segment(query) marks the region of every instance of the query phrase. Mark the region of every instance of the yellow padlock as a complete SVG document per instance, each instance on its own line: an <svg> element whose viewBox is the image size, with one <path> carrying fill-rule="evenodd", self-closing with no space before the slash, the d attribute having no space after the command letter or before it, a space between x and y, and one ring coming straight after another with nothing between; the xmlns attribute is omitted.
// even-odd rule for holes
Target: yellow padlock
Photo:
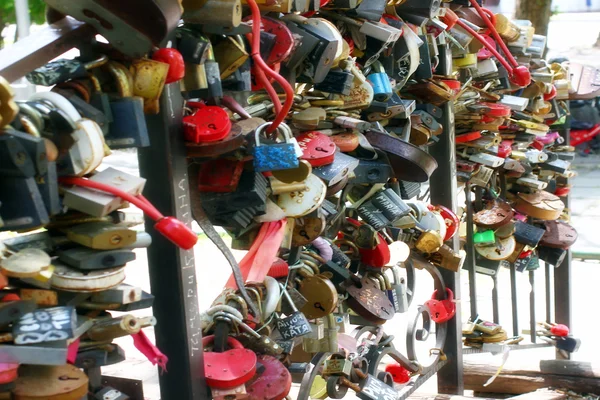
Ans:
<svg viewBox="0 0 600 400"><path fill-rule="evenodd" d="M163 91L167 75L169 68L169 64L164 63L144 58L136 60L131 64L130 70L133 76L133 92L134 96L138 96L144 98L144 112L147 114L157 114L159 111L159 98Z"/></svg>

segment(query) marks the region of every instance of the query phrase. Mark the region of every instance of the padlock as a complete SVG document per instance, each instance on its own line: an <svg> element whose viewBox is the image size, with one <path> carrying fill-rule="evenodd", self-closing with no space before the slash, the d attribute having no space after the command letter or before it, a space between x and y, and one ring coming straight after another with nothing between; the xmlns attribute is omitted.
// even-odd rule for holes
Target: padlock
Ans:
<svg viewBox="0 0 600 400"><path fill-rule="evenodd" d="M330 164L313 169L313 174L326 183L328 187L332 187L350 177L355 169L359 165L359 160L343 153L336 151L334 155L333 162Z"/></svg>
<svg viewBox="0 0 600 400"><path fill-rule="evenodd" d="M356 282L347 288L347 291L349 296L347 301L349 306L358 314L362 317L376 325L381 325L394 316L394 307L388 298L385 292L378 289L372 281L363 278L360 282Z"/></svg>
<svg viewBox="0 0 600 400"><path fill-rule="evenodd" d="M390 82L390 80L384 69L380 61L376 61L371 65L372 72L366 76L367 80L372 84L374 91L374 99L377 101L385 102L389 100L392 96L393 92Z"/></svg>
<svg viewBox="0 0 600 400"><path fill-rule="evenodd" d="M326 195L327 189L324 183L318 177L312 174L304 181L305 187L303 190L288 192L280 194L277 200L277 204L284 212L287 217L297 218L305 216L315 211L320 207L324 200Z"/></svg>
<svg viewBox="0 0 600 400"><path fill-rule="evenodd" d="M24 315L17 321L13 325L12 332L15 344L22 345L68 340L74 336L76 327L76 316L74 307L55 307L53 308L41 309Z"/></svg>
<svg viewBox="0 0 600 400"><path fill-rule="evenodd" d="M369 400L390 399L394 398L398 396L398 392L394 389L393 385L393 381L386 383L370 374L369 374L366 379L362 380L360 384L360 392L357 392L356 396L362 400Z"/></svg>
<svg viewBox="0 0 600 400"><path fill-rule="evenodd" d="M223 389L230 389L248 382L255 375L257 357L255 353L250 350L244 348L239 341L231 337L227 337L227 343L230 349L222 353L210 352L204 351L204 360L205 376L208 386L212 388ZM215 336L207 336L202 339L203 348L215 342Z"/></svg>
<svg viewBox="0 0 600 400"><path fill-rule="evenodd" d="M307 304L299 310L308 318L311 319L325 317L334 311L337 305L337 292L335 286L327 277L320 275L312 275L304 274L301 269L301 274L303 278L299 284L299 291L307 300Z"/></svg>
<svg viewBox="0 0 600 400"><path fill-rule="evenodd" d="M33 248L26 248L0 260L0 269L3 275L8 277L23 278L36 277L42 271L50 268L51 264L50 256L45 252L41 250Z"/></svg>
<svg viewBox="0 0 600 400"><path fill-rule="evenodd" d="M64 205L70 208L98 217L103 217L121 207L124 202L121 198L105 192L101 192L83 187L77 186L66 190L64 197ZM118 181L118 188L123 191L134 196L140 194L143 190L146 180L112 168L107 169L92 176L89 180L100 183L111 184Z"/></svg>
<svg viewBox="0 0 600 400"><path fill-rule="evenodd" d="M405 313L408 309L409 305L408 296L408 290L405 279L401 277L399 272L398 267L394 266L391 268L393 276L393 283L391 283L391 289L387 291L388 298L393 305L396 313Z"/></svg>
<svg viewBox="0 0 600 400"><path fill-rule="evenodd" d="M560 221L546 221L544 224L545 231L539 244L545 247L566 249L570 247L574 244L578 237L577 231L570 224Z"/></svg>
<svg viewBox="0 0 600 400"><path fill-rule="evenodd" d="M347 66L345 68L331 69L325 77L323 81L315 85L314 88L323 92L340 94L345 95L349 95L352 89L355 77L350 70L350 66L347 65L348 61L344 61L339 64Z"/></svg>
<svg viewBox="0 0 600 400"><path fill-rule="evenodd" d="M83 270L91 270L112 268L123 265L131 261L135 260L136 257L134 252L128 249L120 249L100 251L84 247L75 247L69 249L58 251L58 259L68 265Z"/></svg>
<svg viewBox="0 0 600 400"><path fill-rule="evenodd" d="M336 152L336 147L332 140L327 136L322 134L317 131L312 132L305 132L296 137L299 145L303 152L302 158L310 163L313 168L319 167L333 163Z"/></svg>
<svg viewBox="0 0 600 400"><path fill-rule="evenodd" d="M538 249L538 253L539 259L551 265L554 265L556 269L562 264L566 257L568 253L568 251L564 249L540 246Z"/></svg>
<svg viewBox="0 0 600 400"><path fill-rule="evenodd" d="M0 209L0 213L3 223L0 227L0 231L13 230L22 230L35 229L46 225L49 221L49 216L41 194L36 183L35 178L20 178L1 175L0 178L0 185L2 189L0 192L0 202L2 206Z"/></svg>
<svg viewBox="0 0 600 400"><path fill-rule="evenodd" d="M87 396L89 379L85 372L72 365L66 364L57 366L39 365L27 365L20 368L18 377L15 387L12 391L15 398L28 399L39 397L45 398L60 397L67 399L79 399Z"/></svg>
<svg viewBox="0 0 600 400"><path fill-rule="evenodd" d="M515 221L515 231L514 235L517 242L524 244L534 249L539 243L545 233L544 229L539 228L535 226L519 221Z"/></svg>
<svg viewBox="0 0 600 400"><path fill-rule="evenodd" d="M85 273L75 269L66 266L55 261L54 264L54 272L50 281L51 287L57 289L66 291L90 293L118 286L125 278L125 267L118 267L110 269L98 270Z"/></svg>
<svg viewBox="0 0 600 400"><path fill-rule="evenodd" d="M289 340L294 338L303 336L311 332L311 328L305 316L298 309L284 286L280 283L279 285L282 290L283 294L291 308L292 312L288 317L276 319L276 326L281 335L284 340Z"/></svg>
<svg viewBox="0 0 600 400"><path fill-rule="evenodd" d="M330 358L325 361L323 371L323 376L344 376L349 378L353 365L352 361L340 354L333 354Z"/></svg>
<svg viewBox="0 0 600 400"><path fill-rule="evenodd" d="M257 128L255 134L256 145L253 151L255 170L261 172L296 168L299 166L298 157L294 145L291 141L292 137L291 131L287 125L283 124L279 128L283 134L285 143L270 145L261 145L259 138L261 134L270 124L266 123Z"/></svg>
<svg viewBox="0 0 600 400"><path fill-rule="evenodd" d="M432 320L437 324L441 324L447 322L454 317L456 310L456 305L454 301L454 293L448 288L446 288L446 299L442 300L437 300L438 293L436 289L433 294L431 299L425 302L425 306L427 306L430 311L430 315Z"/></svg>
<svg viewBox="0 0 600 400"><path fill-rule="evenodd" d="M217 142L223 140L231 132L231 122L228 115L223 108L215 106L207 106L200 102L188 102L187 106L195 108L192 114L183 118L183 127L186 140L194 143L213 142Z"/></svg>
<svg viewBox="0 0 600 400"><path fill-rule="evenodd" d="M30 97L30 100L37 100L47 102L58 112L62 112L62 115L71 123L75 126L75 131L69 133L72 140L71 145L67 148L68 156L63 159L59 159L57 164L59 171L67 171L72 174L80 176L89 173L99 166L104 156L104 136L102 131L96 123L81 116L69 101L59 94L52 92L37 93Z"/></svg>
<svg viewBox="0 0 600 400"><path fill-rule="evenodd" d="M89 69L100 67L108 61L108 56L101 56L100 58L88 62L84 62L76 59L72 60L64 59L56 60L34 70L26 75L28 81L35 85L52 86L65 81L75 79L87 77Z"/></svg>

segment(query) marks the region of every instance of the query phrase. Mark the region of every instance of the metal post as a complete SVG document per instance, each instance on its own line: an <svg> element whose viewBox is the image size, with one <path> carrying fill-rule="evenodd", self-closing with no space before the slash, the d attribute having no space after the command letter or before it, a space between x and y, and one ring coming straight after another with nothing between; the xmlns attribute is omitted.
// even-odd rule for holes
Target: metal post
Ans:
<svg viewBox="0 0 600 400"><path fill-rule="evenodd" d="M529 271L529 281L531 286L530 297L530 335L532 343L536 343L537 336L536 335L536 323L535 296L535 279L534 270Z"/></svg>
<svg viewBox="0 0 600 400"><path fill-rule="evenodd" d="M31 22L29 13L29 9L28 0L15 0L14 3L15 9L15 13L17 26L18 40L20 40L28 36L29 36Z"/></svg>
<svg viewBox="0 0 600 400"><path fill-rule="evenodd" d="M155 299L153 310L158 322L155 330L158 347L169 357L168 373L160 375L161 399L166 400L176 400L185 399L196 400L209 398L204 380L202 344L194 253L193 250L187 251L178 248L153 229L154 221L146 218L146 228L152 237L152 245L148 249L148 257L151 288ZM143 193L163 214L175 216L190 226L192 219L190 208L186 153L181 132L183 99L177 82L166 86L160 100L160 114L146 116L152 146L138 150L141 177L149 177Z"/></svg>
<svg viewBox="0 0 600 400"><path fill-rule="evenodd" d="M552 296L551 275L550 277L551 271L551 267L549 263L544 262L545 270L545 289L546 311L546 322L551 324L552 320Z"/></svg>
<svg viewBox="0 0 600 400"><path fill-rule="evenodd" d="M499 324L500 324L499 307L499 300L498 281L497 276L492 276L493 282L492 296L493 310L493 319L494 323Z"/></svg>
<svg viewBox="0 0 600 400"><path fill-rule="evenodd" d="M444 115L442 123L444 127L444 131L440 137L440 141L430 148L430 154L437 160L439 167L430 178L431 198L432 203L446 206L455 213L457 209L457 195L454 122L454 104L450 102L442 107ZM462 395L464 391L463 372L462 337L461 307L459 300L456 304L456 316L448 322L447 335L444 350L448 358L448 364L438 372L438 393ZM460 286L460 273L442 269L440 271L447 287L453 291L457 300L461 299ZM444 42L439 46L440 54L439 72L445 75L450 75L452 66L452 56L448 44ZM451 245L458 250L458 239L456 236Z"/></svg>
<svg viewBox="0 0 600 400"><path fill-rule="evenodd" d="M572 319L572 307L571 288L572 278L571 274L572 252L569 250L565 259L559 268L555 269L554 274L554 289L555 297L554 301L555 307L555 322L561 324L567 325L573 332ZM558 131L565 140L565 145L570 145L570 114L565 124L565 128ZM570 195L563 199L566 208L570 209ZM557 351L557 358L563 358L563 356Z"/></svg>
<svg viewBox="0 0 600 400"><path fill-rule="evenodd" d="M510 277L512 308L513 336L519 336L518 306L517 284L516 277L516 266L513 264L511 264Z"/></svg>
<svg viewBox="0 0 600 400"><path fill-rule="evenodd" d="M471 312L471 320L474 321L478 314L477 299L477 288L476 281L477 277L476 268L476 255L474 245L473 212L473 205L471 195L471 186L469 182L467 182L465 187L466 207L466 222L467 226L466 251L466 255L465 266L468 271L469 275L470 306Z"/></svg>

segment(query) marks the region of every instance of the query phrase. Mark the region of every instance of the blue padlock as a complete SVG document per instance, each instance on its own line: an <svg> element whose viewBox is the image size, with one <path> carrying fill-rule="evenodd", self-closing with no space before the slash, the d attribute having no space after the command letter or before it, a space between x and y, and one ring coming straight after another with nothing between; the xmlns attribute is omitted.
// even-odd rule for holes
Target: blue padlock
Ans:
<svg viewBox="0 0 600 400"><path fill-rule="evenodd" d="M283 170L296 168L299 166L298 153L299 147L295 146L291 130L286 124L282 123L277 129L283 133L285 143L278 143L270 145L261 145L260 140L260 135L271 123L266 123L259 126L256 130L255 134L254 161L254 167L255 171L262 172Z"/></svg>
<svg viewBox="0 0 600 400"><path fill-rule="evenodd" d="M389 78L382 65L380 61L375 61L372 65L372 72L366 77L369 83L373 86L374 92L374 100L382 102L388 101L391 97L393 93L392 87Z"/></svg>

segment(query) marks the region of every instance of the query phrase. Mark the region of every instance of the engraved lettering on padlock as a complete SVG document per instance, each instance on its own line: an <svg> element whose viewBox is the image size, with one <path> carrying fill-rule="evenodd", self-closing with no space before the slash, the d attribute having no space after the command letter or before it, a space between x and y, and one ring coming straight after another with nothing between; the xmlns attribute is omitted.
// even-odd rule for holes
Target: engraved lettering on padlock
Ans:
<svg viewBox="0 0 600 400"><path fill-rule="evenodd" d="M285 318L278 318L276 321L277 328L284 340L288 340L297 337L303 336L311 332L311 328L305 316L298 310L289 294L283 285L279 284L288 303L292 309L292 314Z"/></svg>

